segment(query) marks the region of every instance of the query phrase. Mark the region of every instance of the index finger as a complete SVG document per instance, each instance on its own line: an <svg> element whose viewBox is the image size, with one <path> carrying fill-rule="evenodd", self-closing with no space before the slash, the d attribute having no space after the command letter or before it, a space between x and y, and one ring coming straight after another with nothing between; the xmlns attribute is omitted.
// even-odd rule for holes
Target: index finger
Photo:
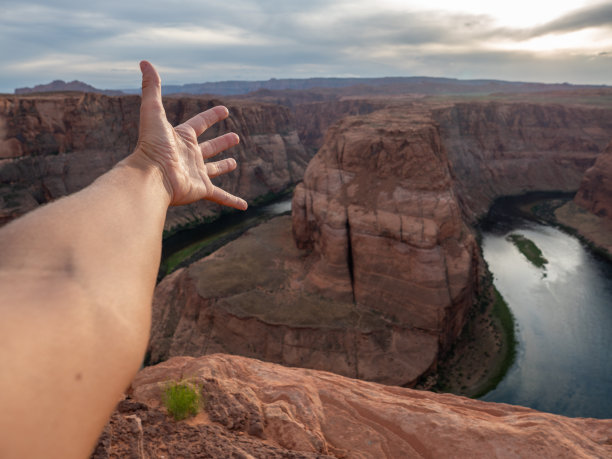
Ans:
<svg viewBox="0 0 612 459"><path fill-rule="evenodd" d="M183 124L190 126L195 132L196 137L199 136L211 126L216 123L228 117L229 113L228 109L224 106L217 106L196 115Z"/></svg>

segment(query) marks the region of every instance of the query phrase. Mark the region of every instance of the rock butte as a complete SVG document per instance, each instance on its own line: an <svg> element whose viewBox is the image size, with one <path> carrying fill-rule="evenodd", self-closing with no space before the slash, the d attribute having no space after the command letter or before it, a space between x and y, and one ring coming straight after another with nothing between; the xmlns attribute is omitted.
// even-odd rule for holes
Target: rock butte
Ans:
<svg viewBox="0 0 612 459"><path fill-rule="evenodd" d="M482 402L447 394L437 394L355 380L326 372L285 367L242 357L216 354L197 358L177 357L139 372L128 391L128 398L119 404L97 445L93 457L167 457L364 458L495 458L538 457L542 458L581 457L603 458L612 456L612 420L574 419L509 405ZM204 412L185 422L174 422L160 405L161 387L166 381L185 378L201 384L205 400Z"/></svg>

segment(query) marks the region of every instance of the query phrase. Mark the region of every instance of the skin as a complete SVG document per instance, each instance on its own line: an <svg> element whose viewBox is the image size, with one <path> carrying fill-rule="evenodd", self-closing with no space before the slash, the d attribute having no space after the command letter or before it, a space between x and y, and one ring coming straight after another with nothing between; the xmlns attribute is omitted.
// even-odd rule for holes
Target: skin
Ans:
<svg viewBox="0 0 612 459"><path fill-rule="evenodd" d="M243 210L247 207L246 202L213 185L210 179L236 169L236 160L204 161L240 142L238 136L232 132L198 145L197 139L208 127L228 116L226 107L214 107L173 128L167 121L161 98L161 83L158 73L149 62L140 63L143 77L139 140L134 152L85 189L36 210L0 228L0 458L45 457L88 457L117 402L140 367L149 337L152 296L160 261L163 226L168 206L185 204L204 199Z"/></svg>

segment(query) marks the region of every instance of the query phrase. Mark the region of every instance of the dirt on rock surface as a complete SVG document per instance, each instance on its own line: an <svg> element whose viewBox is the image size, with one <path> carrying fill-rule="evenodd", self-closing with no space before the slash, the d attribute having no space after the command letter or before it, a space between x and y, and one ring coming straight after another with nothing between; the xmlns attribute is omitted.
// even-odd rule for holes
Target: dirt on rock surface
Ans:
<svg viewBox="0 0 612 459"><path fill-rule="evenodd" d="M325 372L285 367L242 357L217 354L198 358L178 357L139 372L128 391L128 398L119 404L95 449L94 458L119 457L152 458L170 457L343 458L445 458L586 457L603 458L612 456L612 420L574 419L510 405L482 402L447 394L439 394L360 381ZM200 384L205 402L202 414L188 420L177 422L169 417L161 405L161 387L168 380L190 379Z"/></svg>

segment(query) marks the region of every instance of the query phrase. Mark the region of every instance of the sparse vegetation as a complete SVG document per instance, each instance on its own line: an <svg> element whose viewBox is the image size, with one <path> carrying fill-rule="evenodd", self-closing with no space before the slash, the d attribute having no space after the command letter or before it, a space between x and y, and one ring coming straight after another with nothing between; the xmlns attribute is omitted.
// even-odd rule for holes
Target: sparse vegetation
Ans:
<svg viewBox="0 0 612 459"><path fill-rule="evenodd" d="M543 268L549 262L543 255L540 249L536 246L534 242L520 234L510 234L506 239L514 244L525 257L535 266L539 268Z"/></svg>
<svg viewBox="0 0 612 459"><path fill-rule="evenodd" d="M199 411L202 398L201 392L203 388L198 384L183 380L184 381L171 381L166 384L163 389L163 402L169 414L177 421L185 419L190 416L195 416Z"/></svg>
<svg viewBox="0 0 612 459"><path fill-rule="evenodd" d="M498 367L486 384L482 387L474 394L474 398L479 398L495 388L504 377L514 362L516 355L516 350L517 344L515 332L515 319L509 307L504 299L497 289L493 286L494 299L493 306L493 314L499 321L505 338L502 347L502 358Z"/></svg>
<svg viewBox="0 0 612 459"><path fill-rule="evenodd" d="M427 375L417 387L429 389L438 392L449 392L474 398L479 398L496 387L504 377L514 361L516 352L515 322L512 313L502 297L494 287L492 275L488 271L480 277L480 292L469 314L469 318L459 338L449 353L440 360L436 373Z"/></svg>

